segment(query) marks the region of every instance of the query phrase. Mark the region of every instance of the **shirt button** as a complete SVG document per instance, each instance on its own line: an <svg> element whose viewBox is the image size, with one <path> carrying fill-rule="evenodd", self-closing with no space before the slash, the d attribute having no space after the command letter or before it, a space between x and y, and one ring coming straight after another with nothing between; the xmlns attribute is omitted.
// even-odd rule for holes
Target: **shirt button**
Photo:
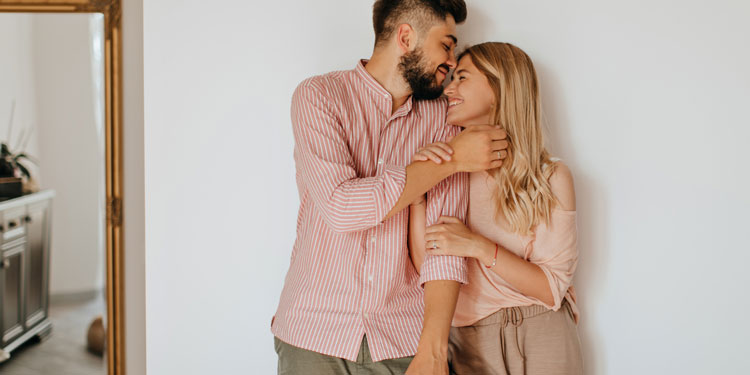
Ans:
<svg viewBox="0 0 750 375"><path fill-rule="evenodd" d="M364 314L363 312L363 318L365 319L369 319L369 315L366 311Z"/></svg>
<svg viewBox="0 0 750 375"><path fill-rule="evenodd" d="M376 237L374 236L371 237L371 242L374 243L375 243L376 239Z"/></svg>
<svg viewBox="0 0 750 375"><path fill-rule="evenodd" d="M382 165L383 164L383 160L381 159L379 159L378 162L379 165Z"/></svg>
<svg viewBox="0 0 750 375"><path fill-rule="evenodd" d="M373 280L373 275L369 275L368 277L368 281L372 282Z"/></svg>

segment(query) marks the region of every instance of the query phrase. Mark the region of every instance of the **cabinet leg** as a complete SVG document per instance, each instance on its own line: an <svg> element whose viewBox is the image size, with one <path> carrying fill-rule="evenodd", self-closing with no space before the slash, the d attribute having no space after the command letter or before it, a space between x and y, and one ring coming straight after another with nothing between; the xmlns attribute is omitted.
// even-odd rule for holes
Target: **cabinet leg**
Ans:
<svg viewBox="0 0 750 375"><path fill-rule="evenodd" d="M41 331L34 336L37 341L41 342L45 340L50 336L52 330L52 326L53 325L49 324Z"/></svg>

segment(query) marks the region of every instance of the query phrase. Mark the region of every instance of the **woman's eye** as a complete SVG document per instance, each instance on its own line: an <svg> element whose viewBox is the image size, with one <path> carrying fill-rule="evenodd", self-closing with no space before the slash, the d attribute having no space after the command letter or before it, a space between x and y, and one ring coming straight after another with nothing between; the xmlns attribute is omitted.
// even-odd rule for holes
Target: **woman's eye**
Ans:
<svg viewBox="0 0 750 375"><path fill-rule="evenodd" d="M466 78L463 76L459 76L458 79L460 81L464 80Z"/></svg>
<svg viewBox="0 0 750 375"><path fill-rule="evenodd" d="M450 50L450 47L448 45L444 44L443 45L445 50L448 51Z"/></svg>

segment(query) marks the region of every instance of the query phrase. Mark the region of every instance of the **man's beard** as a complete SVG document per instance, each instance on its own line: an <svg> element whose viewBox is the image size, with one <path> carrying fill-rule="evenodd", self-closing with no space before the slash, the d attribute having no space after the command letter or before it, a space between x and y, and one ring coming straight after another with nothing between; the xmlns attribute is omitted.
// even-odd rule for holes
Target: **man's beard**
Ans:
<svg viewBox="0 0 750 375"><path fill-rule="evenodd" d="M438 83L434 72L429 72L428 64L420 48L413 51L408 52L402 56L399 65L402 75L409 85L412 91L413 98L417 100L431 100L436 99L442 95L443 91L442 85Z"/></svg>

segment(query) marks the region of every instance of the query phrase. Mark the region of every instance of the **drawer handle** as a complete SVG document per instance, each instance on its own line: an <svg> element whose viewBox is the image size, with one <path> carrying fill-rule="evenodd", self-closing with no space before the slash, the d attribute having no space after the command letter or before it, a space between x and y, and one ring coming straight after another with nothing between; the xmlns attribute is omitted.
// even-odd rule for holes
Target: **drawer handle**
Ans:
<svg viewBox="0 0 750 375"><path fill-rule="evenodd" d="M30 216L26 216L24 219L24 221L28 223L32 221L32 218Z"/></svg>
<svg viewBox="0 0 750 375"><path fill-rule="evenodd" d="M3 260L1 264L0 262L0 268L9 268L10 266L10 259L7 259L7 258Z"/></svg>
<svg viewBox="0 0 750 375"><path fill-rule="evenodd" d="M12 221L8 223L9 230L10 229L14 228L19 224L16 221Z"/></svg>

